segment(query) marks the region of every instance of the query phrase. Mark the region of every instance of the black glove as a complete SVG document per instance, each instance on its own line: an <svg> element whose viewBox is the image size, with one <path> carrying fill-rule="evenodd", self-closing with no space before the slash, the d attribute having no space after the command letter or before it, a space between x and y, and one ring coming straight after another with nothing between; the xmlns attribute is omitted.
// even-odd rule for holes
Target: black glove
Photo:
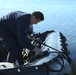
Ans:
<svg viewBox="0 0 76 75"><path fill-rule="evenodd" d="M46 50L45 52L44 50L42 54L39 53L35 55L35 58L40 59L38 58L44 57L49 55L49 52Z"/></svg>
<svg viewBox="0 0 76 75"><path fill-rule="evenodd" d="M30 62L32 62L37 59L44 57L49 55L49 53L46 49L46 51L42 51L44 52L41 54L40 53L36 54L31 57Z"/></svg>

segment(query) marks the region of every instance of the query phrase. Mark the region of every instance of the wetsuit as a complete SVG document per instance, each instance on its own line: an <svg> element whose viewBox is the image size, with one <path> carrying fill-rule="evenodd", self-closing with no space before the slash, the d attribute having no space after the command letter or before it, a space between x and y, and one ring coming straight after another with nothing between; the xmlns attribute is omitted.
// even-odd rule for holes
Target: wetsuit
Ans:
<svg viewBox="0 0 76 75"><path fill-rule="evenodd" d="M6 61L11 62L15 62L16 59L18 59L18 60L22 65L22 54L21 53L23 48L27 48L31 50L35 48L34 47L31 43L27 36L27 31L28 31L30 26L32 26L29 21L31 16L31 14L28 14L20 11L16 11L16 12L9 13L9 14L0 18L0 36L1 40L5 47L8 52L7 58Z"/></svg>

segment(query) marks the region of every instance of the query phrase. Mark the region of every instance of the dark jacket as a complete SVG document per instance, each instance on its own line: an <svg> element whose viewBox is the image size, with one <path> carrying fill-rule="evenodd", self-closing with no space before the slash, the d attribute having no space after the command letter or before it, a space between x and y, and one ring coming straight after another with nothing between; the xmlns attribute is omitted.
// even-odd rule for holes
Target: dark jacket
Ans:
<svg viewBox="0 0 76 75"><path fill-rule="evenodd" d="M5 32L9 32L15 40L17 40L20 46L22 46L24 48L34 49L34 47L31 43L29 39L27 37L27 31L28 31L30 26L32 26L29 21L30 19L31 14L27 14L23 12L19 11L15 11L17 12L13 12L7 15L2 17L1 19L0 17L0 33ZM7 35L8 35L8 34L7 33Z"/></svg>

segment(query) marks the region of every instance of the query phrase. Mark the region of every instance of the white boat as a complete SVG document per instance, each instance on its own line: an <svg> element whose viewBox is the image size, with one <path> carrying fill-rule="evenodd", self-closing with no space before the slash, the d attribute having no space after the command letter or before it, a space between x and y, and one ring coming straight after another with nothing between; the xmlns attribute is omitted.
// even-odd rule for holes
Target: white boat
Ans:
<svg viewBox="0 0 76 75"><path fill-rule="evenodd" d="M67 48L67 44L66 41L67 41L66 39L61 32L57 31L59 32L56 31L48 33L47 33L48 31L43 33L40 35L44 38L40 41L37 41L41 46L42 44L41 48L44 52L45 53L41 56L37 55L33 55L32 58L36 58L36 59L30 62L23 64L25 65L20 65L16 67L12 68L14 67L12 67L5 69L0 69L0 75L2 74L3 75L62 75L66 74L69 75L70 66L71 62L71 60L69 56L70 53L69 52ZM45 38L44 36L45 33Z"/></svg>

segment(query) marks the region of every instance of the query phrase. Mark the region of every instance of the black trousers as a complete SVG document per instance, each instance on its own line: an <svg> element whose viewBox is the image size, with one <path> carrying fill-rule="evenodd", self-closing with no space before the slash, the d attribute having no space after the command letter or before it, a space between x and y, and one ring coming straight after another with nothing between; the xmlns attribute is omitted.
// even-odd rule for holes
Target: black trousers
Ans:
<svg viewBox="0 0 76 75"><path fill-rule="evenodd" d="M23 63L22 52L22 48L20 46L17 38L14 37L16 36L11 35L11 33L6 30L2 31L0 31L0 37L2 42L4 46L8 52L8 54L5 61L8 62L15 63L16 60L18 60L19 64L22 65Z"/></svg>

